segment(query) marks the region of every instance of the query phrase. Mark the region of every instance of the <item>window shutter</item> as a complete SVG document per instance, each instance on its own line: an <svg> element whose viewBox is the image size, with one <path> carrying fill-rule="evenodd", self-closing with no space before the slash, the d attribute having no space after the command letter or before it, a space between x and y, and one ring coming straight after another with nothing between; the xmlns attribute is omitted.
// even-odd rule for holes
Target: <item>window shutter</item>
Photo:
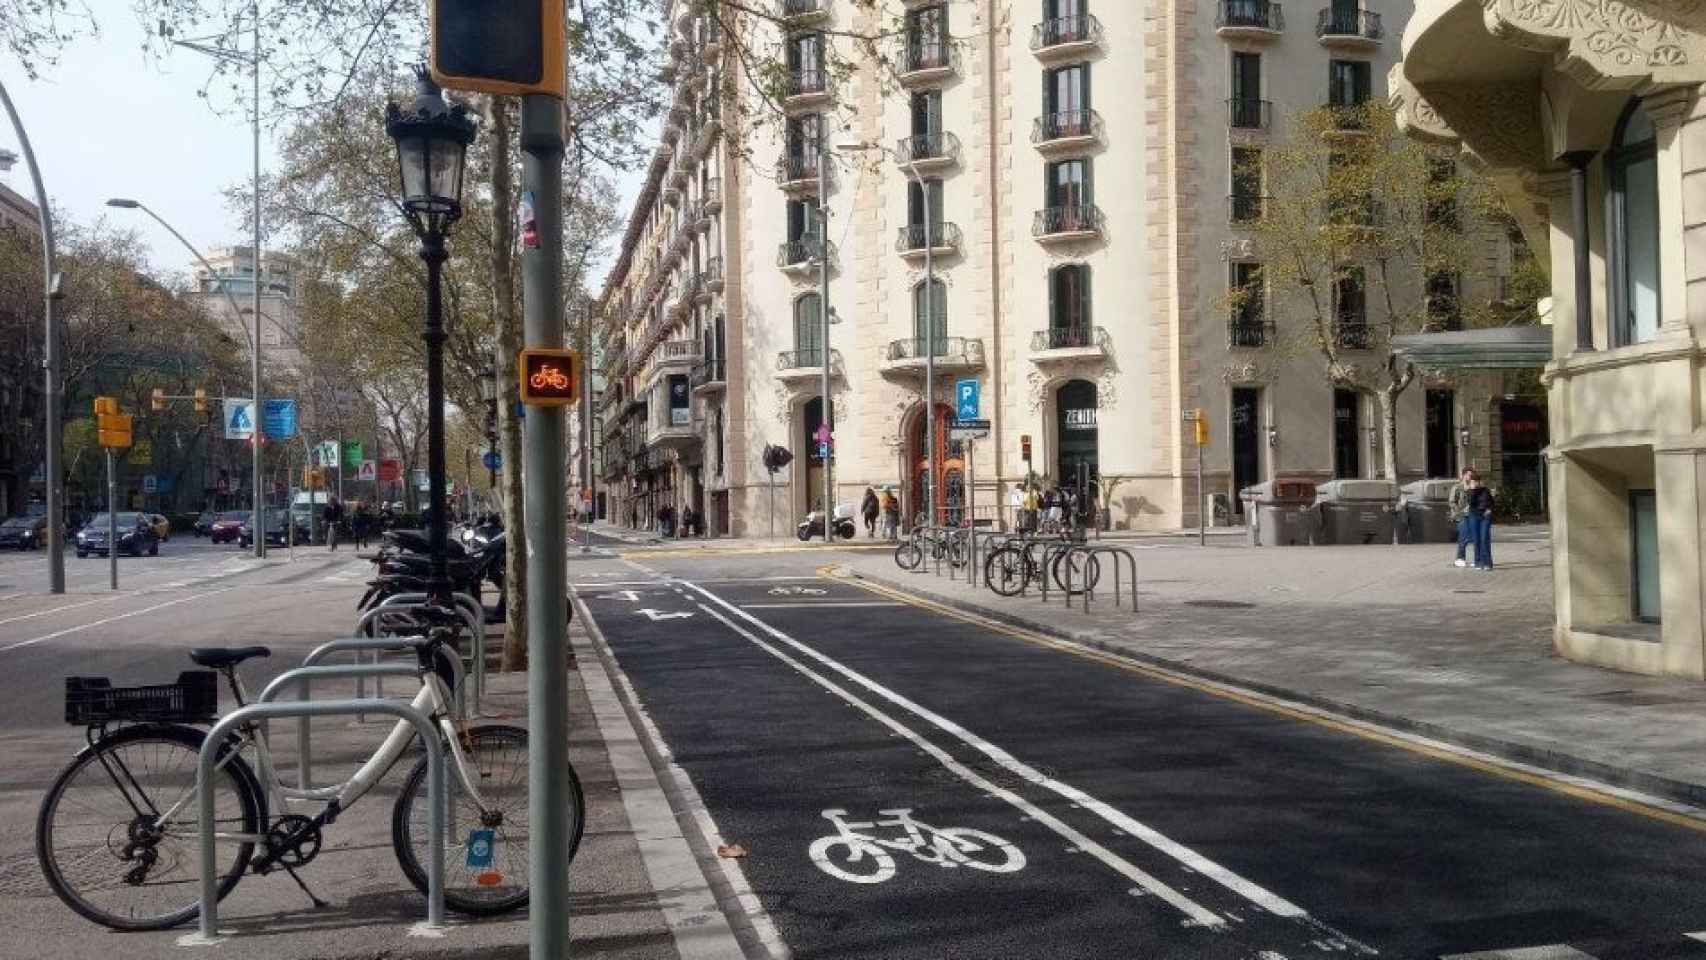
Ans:
<svg viewBox="0 0 1706 960"><path fill-rule="evenodd" d="M1083 264L1076 268L1079 272L1080 287L1079 294L1081 299L1080 320L1081 324L1084 328L1085 336L1088 336L1093 325L1092 312L1093 297L1092 276L1092 267L1088 264Z"/></svg>
<svg viewBox="0 0 1706 960"><path fill-rule="evenodd" d="M1062 272L1066 267L1056 267L1048 273L1048 326L1051 331L1063 326L1061 311L1062 305L1060 301L1059 290L1062 280Z"/></svg>

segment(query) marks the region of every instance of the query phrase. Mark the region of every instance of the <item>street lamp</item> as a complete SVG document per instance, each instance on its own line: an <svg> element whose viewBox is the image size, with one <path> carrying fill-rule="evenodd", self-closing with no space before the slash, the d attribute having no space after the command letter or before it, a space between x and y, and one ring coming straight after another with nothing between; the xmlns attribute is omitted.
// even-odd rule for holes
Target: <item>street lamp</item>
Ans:
<svg viewBox="0 0 1706 960"><path fill-rule="evenodd" d="M463 106L450 106L423 67L417 70L417 97L407 109L388 103L386 113L386 132L395 143L398 157L403 210L421 243L420 255L427 265L427 313L424 337L428 352L427 363L431 575L429 588L436 601L449 603L445 485L443 346L446 336L442 322L441 285L442 266L447 259L445 232L461 215L461 196L466 149L475 136L475 125Z"/></svg>
<svg viewBox="0 0 1706 960"><path fill-rule="evenodd" d="M230 289L206 258L183 235L151 208L138 200L126 198L109 198L105 205L119 209L142 210L180 242L202 266L216 283L231 308L236 325L243 330L250 346L253 400L255 420L251 440L252 504L253 513L251 529L255 532L254 550L256 558L265 558L264 483L261 470L260 423L261 399L260 312L254 309L254 331L252 335L243 321L245 309L239 306ZM256 290L260 290L261 276L257 246L257 257L252 281Z"/></svg>
<svg viewBox="0 0 1706 960"><path fill-rule="evenodd" d="M488 497L495 489L496 455L497 373L494 366L489 364L480 372L480 389L481 397L486 403L485 437L487 444L486 455L483 459L488 469Z"/></svg>

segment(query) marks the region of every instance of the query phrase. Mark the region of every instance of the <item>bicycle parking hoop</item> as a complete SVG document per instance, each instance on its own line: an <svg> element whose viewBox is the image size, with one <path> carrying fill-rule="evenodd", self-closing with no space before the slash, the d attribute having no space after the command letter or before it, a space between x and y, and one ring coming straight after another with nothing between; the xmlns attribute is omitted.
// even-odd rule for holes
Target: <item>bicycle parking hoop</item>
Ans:
<svg viewBox="0 0 1706 960"><path fill-rule="evenodd" d="M178 939L179 946L208 946L222 942L217 925L219 875L216 862L215 811L211 783L216 762L229 735L238 727L249 722L297 717L344 716L368 712L389 714L414 725L426 749L429 778L429 881L427 919L410 932L423 936L442 936L446 928L444 912L445 832L448 815L448 799L443 750L433 723L423 712L404 702L376 699L350 699L309 702L269 702L246 705L216 721L200 748L196 777L201 894L198 932ZM313 667L309 670L342 670L347 668ZM295 682L288 672L277 679Z"/></svg>
<svg viewBox="0 0 1706 960"><path fill-rule="evenodd" d="M358 665L362 651L372 651L375 656L372 666L380 666L377 655L381 652L417 649L431 643L429 638L417 636L396 636L376 637L359 636L329 641L317 647L304 658L301 668L312 667L331 654L344 651L356 652ZM298 737L299 765L298 788L305 791L311 790L310 722L305 715L299 721ZM355 673L358 683L358 699L365 698L365 681L368 676L375 677L375 697L383 697L378 679L386 675L412 675L417 668L409 667L401 674L395 674L391 671ZM285 674L299 676L299 701L311 701L311 681L315 675L299 673L300 668ZM278 682L276 678L266 689L272 689ZM262 700L271 699L263 691Z"/></svg>
<svg viewBox="0 0 1706 960"><path fill-rule="evenodd" d="M1138 582L1137 567L1134 554L1127 548L1101 544L1093 546L1079 546L1075 550L1093 557L1103 555L1113 556L1115 605L1118 610L1121 603L1121 569L1123 565L1129 565L1131 577L1131 605L1134 613L1138 612ZM1085 610L1088 611L1090 601L1093 597L1093 584L1085 593Z"/></svg>

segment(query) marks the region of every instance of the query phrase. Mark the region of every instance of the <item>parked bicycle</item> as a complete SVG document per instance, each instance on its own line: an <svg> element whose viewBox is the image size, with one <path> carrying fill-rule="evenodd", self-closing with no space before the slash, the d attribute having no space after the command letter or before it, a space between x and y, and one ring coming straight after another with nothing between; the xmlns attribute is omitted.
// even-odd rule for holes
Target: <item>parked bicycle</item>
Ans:
<svg viewBox="0 0 1706 960"><path fill-rule="evenodd" d="M933 559L946 561L956 568L964 567L969 559L969 530L958 528L949 529L920 526L914 527L908 537L895 547L894 555L897 565L906 570L916 569L923 561L927 555Z"/></svg>
<svg viewBox="0 0 1706 960"><path fill-rule="evenodd" d="M992 591L1002 596L1017 596L1023 594L1033 582L1042 582L1044 557L1048 546L1071 543L1067 536L1037 538L1019 537L1010 538L990 552L984 562L984 579ZM1077 550L1061 549L1048 560L1049 574L1058 588L1075 594L1094 589L1100 578L1100 564L1094 554Z"/></svg>
<svg viewBox="0 0 1706 960"><path fill-rule="evenodd" d="M158 930L185 923L199 914L197 761L209 726L217 720L218 676L222 675L239 708L248 698L237 665L271 655L266 646L191 649L190 660L207 670L184 671L173 684L120 688L103 678L67 677L66 721L85 728L86 745L54 781L40 807L36 830L37 856L51 890L78 914L116 930ZM528 733L508 724L468 726L451 714L461 669L442 626L432 626L415 645L420 688L412 705L430 717L439 731L450 771L446 847L445 904L465 914L490 915L514 910L528 903ZM215 837L221 842L217 895L223 899L246 874L285 870L317 906L323 905L296 873L322 850L323 829L349 810L412 748L416 728L400 720L367 761L342 785L302 789L287 787L276 774L262 723L242 724L220 748L214 778ZM406 878L425 894L429 881L421 863L428 849L427 762L423 755L406 777L392 812L392 846ZM570 855L578 845L584 825L582 788L570 767ZM291 802L322 804L315 816L286 811ZM443 610L434 620L447 623L457 615Z"/></svg>

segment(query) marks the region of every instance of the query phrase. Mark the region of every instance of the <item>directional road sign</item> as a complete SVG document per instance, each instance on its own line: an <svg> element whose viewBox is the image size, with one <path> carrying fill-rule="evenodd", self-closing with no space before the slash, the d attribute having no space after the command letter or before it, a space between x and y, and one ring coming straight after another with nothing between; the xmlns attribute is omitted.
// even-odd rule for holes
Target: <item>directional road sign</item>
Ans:
<svg viewBox="0 0 1706 960"><path fill-rule="evenodd" d="M297 401L290 399L269 399L264 402L262 422L266 436L275 439L285 439L294 438L298 431L298 412Z"/></svg>
<svg viewBox="0 0 1706 960"><path fill-rule="evenodd" d="M966 419L961 419L949 422L949 437L953 440L983 439L988 437L991 429L991 424L990 420Z"/></svg>
<svg viewBox="0 0 1706 960"><path fill-rule="evenodd" d="M492 450L487 450L482 455L482 463L488 471L493 471L501 469L502 465L502 456L498 451Z"/></svg>
<svg viewBox="0 0 1706 960"><path fill-rule="evenodd" d="M248 440L253 438L255 426L255 405L253 399L235 398L225 398L224 409L225 438L230 439Z"/></svg>

